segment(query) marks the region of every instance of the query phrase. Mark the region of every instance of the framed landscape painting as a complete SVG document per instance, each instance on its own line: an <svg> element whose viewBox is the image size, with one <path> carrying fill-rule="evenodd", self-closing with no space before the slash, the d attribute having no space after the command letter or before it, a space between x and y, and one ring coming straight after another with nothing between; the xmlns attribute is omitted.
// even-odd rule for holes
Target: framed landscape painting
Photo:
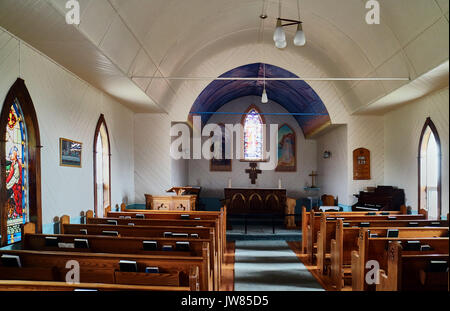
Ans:
<svg viewBox="0 0 450 311"><path fill-rule="evenodd" d="M60 138L60 166L77 167L81 168L82 150L82 144L83 143L63 138Z"/></svg>
<svg viewBox="0 0 450 311"><path fill-rule="evenodd" d="M276 171L281 172L296 172L297 167L296 154L296 136L294 131L289 125L285 124L279 128L278 135L278 163Z"/></svg>

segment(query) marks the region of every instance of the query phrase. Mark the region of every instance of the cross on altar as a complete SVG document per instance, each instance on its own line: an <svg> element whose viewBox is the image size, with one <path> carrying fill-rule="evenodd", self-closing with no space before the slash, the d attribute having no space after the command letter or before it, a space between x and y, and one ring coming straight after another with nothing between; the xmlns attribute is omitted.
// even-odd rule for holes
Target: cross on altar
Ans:
<svg viewBox="0 0 450 311"><path fill-rule="evenodd" d="M315 181L315 177L319 176L318 175L316 172L312 171L312 173L308 175L311 176L312 180L311 188L316 188Z"/></svg>
<svg viewBox="0 0 450 311"><path fill-rule="evenodd" d="M258 174L261 174L262 172L261 170L257 169L257 163L253 162L251 162L250 165L250 169L246 169L245 172L249 174L249 178L251 179L251 184L255 184Z"/></svg>

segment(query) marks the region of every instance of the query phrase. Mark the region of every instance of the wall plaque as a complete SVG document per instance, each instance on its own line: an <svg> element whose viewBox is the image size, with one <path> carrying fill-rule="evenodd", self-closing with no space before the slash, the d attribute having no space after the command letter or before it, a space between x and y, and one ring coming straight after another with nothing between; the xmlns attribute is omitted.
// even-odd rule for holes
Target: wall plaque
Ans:
<svg viewBox="0 0 450 311"><path fill-rule="evenodd" d="M370 152L368 149L362 148L358 148L353 151L353 180L370 180L371 178L370 163Z"/></svg>

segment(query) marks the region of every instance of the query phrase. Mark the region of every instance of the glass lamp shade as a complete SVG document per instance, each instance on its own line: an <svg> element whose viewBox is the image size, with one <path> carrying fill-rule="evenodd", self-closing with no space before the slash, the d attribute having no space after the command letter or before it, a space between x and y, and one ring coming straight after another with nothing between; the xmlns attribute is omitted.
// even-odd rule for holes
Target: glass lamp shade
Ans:
<svg viewBox="0 0 450 311"><path fill-rule="evenodd" d="M282 24L281 20L278 20L277 22L277 26L275 31L274 34L273 38L274 42L281 41L286 41L286 35L282 26Z"/></svg>
<svg viewBox="0 0 450 311"><path fill-rule="evenodd" d="M261 103L266 104L268 103L268 97L265 87L262 94Z"/></svg>
<svg viewBox="0 0 450 311"><path fill-rule="evenodd" d="M288 43L284 40L285 41L277 41L275 42L275 46L280 49L282 49L286 48L287 44Z"/></svg>
<svg viewBox="0 0 450 311"><path fill-rule="evenodd" d="M294 45L299 46L303 46L306 44L306 40L304 32L302 28L302 24L299 24L298 27L297 32L294 38Z"/></svg>

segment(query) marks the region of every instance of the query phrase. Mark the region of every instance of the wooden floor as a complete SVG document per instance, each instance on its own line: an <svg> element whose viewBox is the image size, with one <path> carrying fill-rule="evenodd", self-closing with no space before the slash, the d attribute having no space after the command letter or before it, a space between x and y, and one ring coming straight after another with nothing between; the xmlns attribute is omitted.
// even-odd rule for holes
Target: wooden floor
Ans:
<svg viewBox="0 0 450 311"><path fill-rule="evenodd" d="M333 286L332 285L331 279L329 277L320 275L318 272L317 266L313 265L310 265L307 260L307 255L302 253L301 250L301 241L295 241L291 242L287 242L288 244L297 256L299 259L305 266L308 270L315 278L320 285L327 291L336 291L335 287ZM351 291L351 287L347 286L342 289L342 291Z"/></svg>

